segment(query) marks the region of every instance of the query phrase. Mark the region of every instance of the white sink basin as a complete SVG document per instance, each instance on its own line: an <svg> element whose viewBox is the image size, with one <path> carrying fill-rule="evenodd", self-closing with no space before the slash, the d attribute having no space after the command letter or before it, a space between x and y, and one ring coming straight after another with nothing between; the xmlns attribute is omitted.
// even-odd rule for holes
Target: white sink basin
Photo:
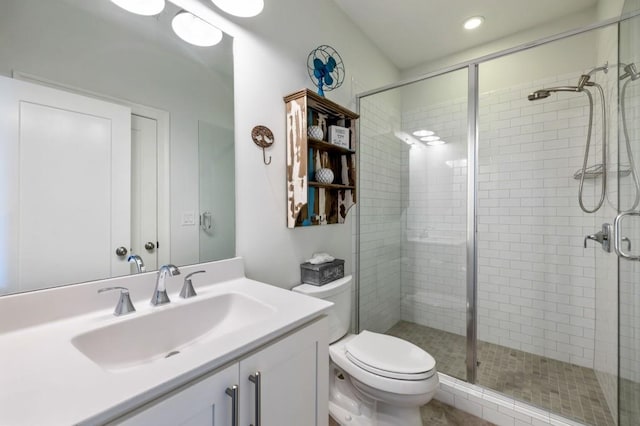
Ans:
<svg viewBox="0 0 640 426"><path fill-rule="evenodd" d="M262 321L275 314L276 308L240 293L226 293L217 296L206 298L189 303L170 305L144 315L133 313L116 323L75 336L72 340L72 344L87 357L106 370L117 371L151 363L173 356L179 356L180 352L193 345L225 336Z"/></svg>

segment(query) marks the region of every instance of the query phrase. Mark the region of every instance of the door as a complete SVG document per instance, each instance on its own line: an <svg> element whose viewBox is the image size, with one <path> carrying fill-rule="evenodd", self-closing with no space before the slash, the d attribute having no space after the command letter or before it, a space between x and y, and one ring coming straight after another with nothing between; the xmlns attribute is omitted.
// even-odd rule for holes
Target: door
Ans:
<svg viewBox="0 0 640 426"><path fill-rule="evenodd" d="M234 209L229 207L235 204L234 139L233 131L199 120L198 125L199 193L200 214L199 245L199 256L200 262L217 260L235 256L235 216Z"/></svg>
<svg viewBox="0 0 640 426"><path fill-rule="evenodd" d="M615 243L619 258L619 376L618 385L619 425L624 426L636 425L640 416L640 188L638 182L640 178L640 80L638 70L640 66L640 17L635 17L621 22L619 28L619 60L618 79L619 97L618 148L621 172L618 187L621 214L615 220ZM625 12L635 8L634 2L626 2Z"/></svg>
<svg viewBox="0 0 640 426"><path fill-rule="evenodd" d="M125 419L118 420L110 424L126 426L227 426L232 425L232 399L227 393L227 389L237 384L238 374L238 364L234 364L190 386L185 389L174 393L138 410Z"/></svg>
<svg viewBox="0 0 640 426"><path fill-rule="evenodd" d="M157 215L158 196L157 175L158 171L157 138L158 133L156 120L133 114L131 118L132 170L132 206L131 229L132 233L131 252L139 255L143 259L146 269L150 271L158 270L158 251L159 251ZM136 272L135 265L131 264L132 273Z"/></svg>
<svg viewBox="0 0 640 426"><path fill-rule="evenodd" d="M0 267L0 291L20 291L103 277L128 274L129 268L126 258L115 256L116 248L122 246L128 249L130 245L130 109L118 105L26 82L0 77L0 141L0 168L2 175L0 190L0 204L2 211L0 222L0 251L7 263Z"/></svg>

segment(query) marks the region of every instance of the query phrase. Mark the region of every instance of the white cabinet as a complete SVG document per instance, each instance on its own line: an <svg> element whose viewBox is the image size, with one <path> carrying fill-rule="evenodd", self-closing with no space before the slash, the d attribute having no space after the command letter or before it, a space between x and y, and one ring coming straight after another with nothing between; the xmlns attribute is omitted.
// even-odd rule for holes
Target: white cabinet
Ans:
<svg viewBox="0 0 640 426"><path fill-rule="evenodd" d="M236 384L238 379L238 364L234 364L202 379L191 383L186 389L182 388L159 400L153 401L151 406L145 406L130 415L125 420L113 422L113 424L132 426L193 426L232 425L232 407L230 398L226 393L226 388Z"/></svg>
<svg viewBox="0 0 640 426"><path fill-rule="evenodd" d="M327 318L322 318L301 329L264 346L251 353L239 358L237 362L194 381L121 417L111 424L131 426L176 426L181 425L196 426L284 426L288 425L303 426L326 426L328 421L328 351ZM232 399L228 391L235 385L237 386L238 422L234 425Z"/></svg>

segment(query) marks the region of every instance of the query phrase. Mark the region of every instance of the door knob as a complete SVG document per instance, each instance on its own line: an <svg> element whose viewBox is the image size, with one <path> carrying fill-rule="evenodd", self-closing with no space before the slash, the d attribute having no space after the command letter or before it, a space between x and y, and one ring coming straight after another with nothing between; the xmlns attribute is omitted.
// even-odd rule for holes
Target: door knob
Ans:
<svg viewBox="0 0 640 426"><path fill-rule="evenodd" d="M155 248L155 244L152 242L147 242L144 247L145 247L146 250L150 251L154 249Z"/></svg>
<svg viewBox="0 0 640 426"><path fill-rule="evenodd" d="M116 255L120 257L125 257L128 252L128 250L123 246L119 247L115 250Z"/></svg>

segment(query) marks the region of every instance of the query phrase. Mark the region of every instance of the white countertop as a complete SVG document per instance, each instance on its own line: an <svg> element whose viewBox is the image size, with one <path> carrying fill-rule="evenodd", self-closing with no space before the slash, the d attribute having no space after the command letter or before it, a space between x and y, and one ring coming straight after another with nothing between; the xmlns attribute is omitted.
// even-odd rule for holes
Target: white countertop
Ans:
<svg viewBox="0 0 640 426"><path fill-rule="evenodd" d="M151 400L264 344L269 341L326 313L331 304L246 278L238 278L197 288L198 296L187 300L180 299L177 293L169 293L172 303L154 308L150 304L136 302L137 313L118 317L113 316L113 307L14 330L0 335L0 424L13 426L26 425L40 425L98 424ZM181 350L179 355L119 371L107 371L76 349L71 342L73 337L85 332L117 322L127 321L135 316L152 315L156 310L171 309L213 296L230 292L239 292L270 305L276 309L277 313L262 321L215 340L203 339Z"/></svg>

